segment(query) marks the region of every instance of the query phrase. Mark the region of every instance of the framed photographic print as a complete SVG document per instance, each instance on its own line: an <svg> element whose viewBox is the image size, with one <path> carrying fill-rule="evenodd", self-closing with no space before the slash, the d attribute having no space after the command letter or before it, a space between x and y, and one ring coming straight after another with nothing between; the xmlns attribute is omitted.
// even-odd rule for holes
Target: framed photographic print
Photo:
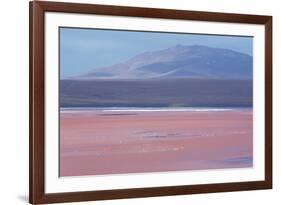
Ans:
<svg viewBox="0 0 281 205"><path fill-rule="evenodd" d="M161 9L34 1L30 5L30 202L34 204L174 195L264 189L270 189L272 185L272 16L267 16Z"/></svg>

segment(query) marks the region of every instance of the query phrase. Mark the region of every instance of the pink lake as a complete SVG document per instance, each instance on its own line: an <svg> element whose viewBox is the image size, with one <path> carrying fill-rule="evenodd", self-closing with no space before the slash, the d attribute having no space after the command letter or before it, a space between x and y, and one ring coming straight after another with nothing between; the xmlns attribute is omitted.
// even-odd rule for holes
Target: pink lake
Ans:
<svg viewBox="0 0 281 205"><path fill-rule="evenodd" d="M211 169L242 168L253 166L253 148L252 129L253 131L252 109L237 109L221 111L183 111L179 112L175 111L151 111L147 112L137 111L124 111L80 110L71 110L61 111L60 118L60 176L74 176L131 173L156 172Z"/></svg>

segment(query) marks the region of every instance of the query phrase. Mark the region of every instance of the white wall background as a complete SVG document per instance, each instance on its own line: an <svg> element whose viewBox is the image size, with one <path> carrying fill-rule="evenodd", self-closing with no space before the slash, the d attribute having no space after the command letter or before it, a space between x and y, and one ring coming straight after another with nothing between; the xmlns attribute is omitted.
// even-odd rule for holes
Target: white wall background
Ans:
<svg viewBox="0 0 281 205"><path fill-rule="evenodd" d="M26 204L28 193L28 0L1 1L0 24L1 22L0 39L0 92L1 96L0 101L0 120L1 118L0 130L0 204ZM181 0L89 0L73 0L73 2L82 2L104 4L135 6L195 10L258 14L273 15L274 45L274 52L273 62L274 107L273 131L274 141L274 189L270 190L226 193L206 194L166 197L118 200L111 201L76 203L71 204L123 205L136 204L168 204L199 204L234 205L248 203L257 205L262 204L280 204L281 200L281 165L280 161L281 157L281 123L281 107L278 106L281 104L281 93L278 89L281 85L281 42L281 7L278 0Z"/></svg>

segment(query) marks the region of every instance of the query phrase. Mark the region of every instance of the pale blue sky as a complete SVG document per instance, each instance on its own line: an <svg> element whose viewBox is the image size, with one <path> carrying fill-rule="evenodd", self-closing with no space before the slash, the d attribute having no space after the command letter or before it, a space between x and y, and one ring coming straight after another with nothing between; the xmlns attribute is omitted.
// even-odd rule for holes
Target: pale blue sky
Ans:
<svg viewBox="0 0 281 205"><path fill-rule="evenodd" d="M202 45L219 48L225 48L252 55L252 37L223 36L213 35L184 34L172 33L122 31L90 29L68 28L60 28L60 72L61 78L65 78L86 73L96 68L110 65L124 61L134 56L143 52L159 50L171 47L179 44L184 45Z"/></svg>

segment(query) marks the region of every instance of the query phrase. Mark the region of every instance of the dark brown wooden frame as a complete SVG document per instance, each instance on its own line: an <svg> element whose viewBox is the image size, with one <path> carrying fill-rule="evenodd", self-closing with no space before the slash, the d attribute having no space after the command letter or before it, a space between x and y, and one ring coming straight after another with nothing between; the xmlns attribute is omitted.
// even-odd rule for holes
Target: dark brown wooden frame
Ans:
<svg viewBox="0 0 281 205"><path fill-rule="evenodd" d="M29 202L35 204L97 200L114 199L144 197L203 193L248 190L267 189L272 188L272 17L268 16L206 12L175 10L147 8L126 7L85 4L46 2L35 1L30 3L30 34L29 38L30 46L30 71L29 75L30 79L30 121L29 158L30 162L29 169L29 182L30 186L29 195ZM168 19L197 20L201 21L258 24L265 26L265 181L260 181L196 185L160 187L99 191L94 191L63 193L46 194L44 190L44 106L44 100L45 96L44 89L44 12L55 12L79 13L90 14L97 14L119 16L144 17Z"/></svg>

